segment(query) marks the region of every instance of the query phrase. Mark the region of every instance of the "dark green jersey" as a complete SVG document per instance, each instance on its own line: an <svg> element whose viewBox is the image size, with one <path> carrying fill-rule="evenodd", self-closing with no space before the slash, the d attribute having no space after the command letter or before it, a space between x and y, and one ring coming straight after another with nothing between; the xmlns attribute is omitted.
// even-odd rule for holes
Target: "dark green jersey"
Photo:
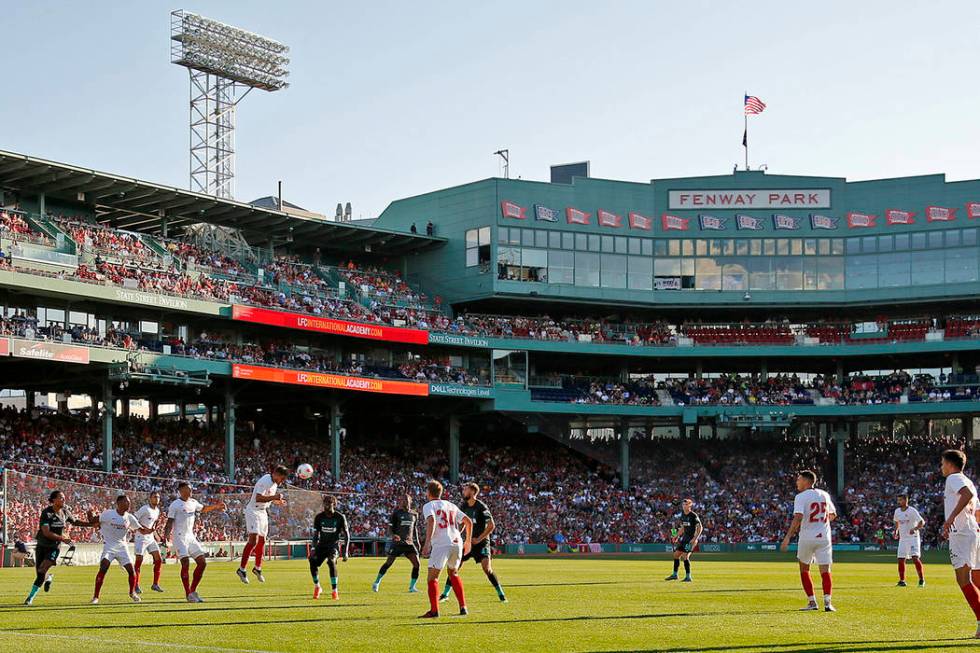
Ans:
<svg viewBox="0 0 980 653"><path fill-rule="evenodd" d="M54 547L60 545L59 541L50 539L44 536L42 527L47 526L50 531L56 535L62 536L66 525L79 523L64 507L61 511L57 511L52 507L48 505L41 513L39 521L39 528L36 536L37 546L44 547Z"/></svg>
<svg viewBox="0 0 980 653"><path fill-rule="evenodd" d="M416 526L418 518L418 514L413 511L398 509L392 513L390 520L390 531L392 535L397 535L400 539L401 543L411 544L415 543Z"/></svg>
<svg viewBox="0 0 980 653"><path fill-rule="evenodd" d="M472 506L467 501L463 501L459 509L468 517L472 520L473 526L472 539L475 540L484 532L488 525L492 520L492 516L488 507L481 500L476 500ZM486 541L489 543L491 538L489 535Z"/></svg>
<svg viewBox="0 0 980 653"><path fill-rule="evenodd" d="M316 516L314 520L313 531L313 548L327 547L336 545L341 540L346 540L349 536L347 519L343 514L336 512L328 514L325 510Z"/></svg>
<svg viewBox="0 0 980 653"><path fill-rule="evenodd" d="M692 511L686 514L682 514L681 520L683 531L681 539L683 541L690 541L694 536L696 531L697 525L701 523L699 516L694 512Z"/></svg>

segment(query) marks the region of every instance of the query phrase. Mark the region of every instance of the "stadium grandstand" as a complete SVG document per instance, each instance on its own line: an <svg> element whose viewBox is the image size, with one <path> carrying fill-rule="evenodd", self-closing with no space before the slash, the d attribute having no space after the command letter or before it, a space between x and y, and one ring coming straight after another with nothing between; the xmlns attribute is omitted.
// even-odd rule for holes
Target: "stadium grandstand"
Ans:
<svg viewBox="0 0 980 653"><path fill-rule="evenodd" d="M425 478L478 482L488 503L510 514L494 536L505 553L557 550L664 551L681 497L698 496L706 551L773 549L791 516L794 469L813 467L842 510L836 540L853 548L894 546L880 535L891 528L895 494L906 491L927 518L926 545L940 545L938 452L951 445L974 452L976 416L980 414L980 267L978 240L980 181L949 183L940 175L860 182L739 170L730 175L628 182L576 177L562 184L493 178L395 201L374 220L333 221L271 201L248 204L9 152L0 152L0 366L5 407L0 413L0 458L3 462L3 542L8 560L15 542L30 542L46 493L57 484L80 511L102 507L121 488L139 499L154 488L172 495L177 481L188 480L234 507L247 501L253 481L276 464L312 463L318 471L311 480L291 479L289 506L272 509L271 537L282 542L306 540L321 493L335 493L349 516L359 553L379 552L394 493L421 491ZM238 509L230 519L207 515L201 528L214 553L231 550L246 536ZM209 237L222 228L236 230L238 241Z"/></svg>

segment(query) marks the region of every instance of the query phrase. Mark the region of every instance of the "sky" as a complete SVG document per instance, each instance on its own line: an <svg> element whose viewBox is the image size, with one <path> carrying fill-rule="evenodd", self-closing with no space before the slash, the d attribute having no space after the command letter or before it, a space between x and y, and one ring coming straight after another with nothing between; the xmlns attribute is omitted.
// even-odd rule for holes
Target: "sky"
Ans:
<svg viewBox="0 0 980 653"><path fill-rule="evenodd" d="M727 174L742 160L743 92L760 97L769 107L749 120L750 166L767 165L769 173L837 176L855 180L945 172L950 180L980 178L980 88L976 73L980 55L980 2L789 2L525 1L469 2L201 1L183 7L162 2L3 0L3 95L0 101L0 148L179 187L188 187L188 71L169 62L169 11L182 8L274 38L290 46L290 88L276 93L253 92L238 106L236 199L247 201L274 193L280 179L285 200L332 216L337 202L352 202L354 218L376 217L392 200L502 174L494 150L510 149L512 177L547 181L550 164L590 160L592 176L641 182L668 177Z"/></svg>

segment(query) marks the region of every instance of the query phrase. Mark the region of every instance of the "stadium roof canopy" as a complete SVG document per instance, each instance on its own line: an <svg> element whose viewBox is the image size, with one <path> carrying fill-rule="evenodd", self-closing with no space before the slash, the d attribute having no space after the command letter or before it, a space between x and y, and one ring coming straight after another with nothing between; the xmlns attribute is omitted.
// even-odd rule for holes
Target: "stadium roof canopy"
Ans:
<svg viewBox="0 0 980 653"><path fill-rule="evenodd" d="M202 223L239 229L251 244L295 242L323 249L348 252L353 249L385 255L399 255L440 247L446 242L445 238L406 233L354 224L299 216L274 209L216 197L181 189L0 150L0 188L29 193L43 193L46 197L94 205L98 221L114 227L158 235L162 232L165 218L169 237L179 237L187 226Z"/></svg>

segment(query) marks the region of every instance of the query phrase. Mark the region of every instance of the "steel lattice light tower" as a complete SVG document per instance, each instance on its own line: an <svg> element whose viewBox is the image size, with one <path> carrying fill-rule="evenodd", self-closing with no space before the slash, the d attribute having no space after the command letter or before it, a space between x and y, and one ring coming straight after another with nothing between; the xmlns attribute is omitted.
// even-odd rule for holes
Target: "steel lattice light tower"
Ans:
<svg viewBox="0 0 980 653"><path fill-rule="evenodd" d="M288 87L288 47L274 40L183 10L171 12L171 62L188 68L190 79L190 190L225 198L234 198L235 150L234 132L236 105L253 89L274 92Z"/></svg>

